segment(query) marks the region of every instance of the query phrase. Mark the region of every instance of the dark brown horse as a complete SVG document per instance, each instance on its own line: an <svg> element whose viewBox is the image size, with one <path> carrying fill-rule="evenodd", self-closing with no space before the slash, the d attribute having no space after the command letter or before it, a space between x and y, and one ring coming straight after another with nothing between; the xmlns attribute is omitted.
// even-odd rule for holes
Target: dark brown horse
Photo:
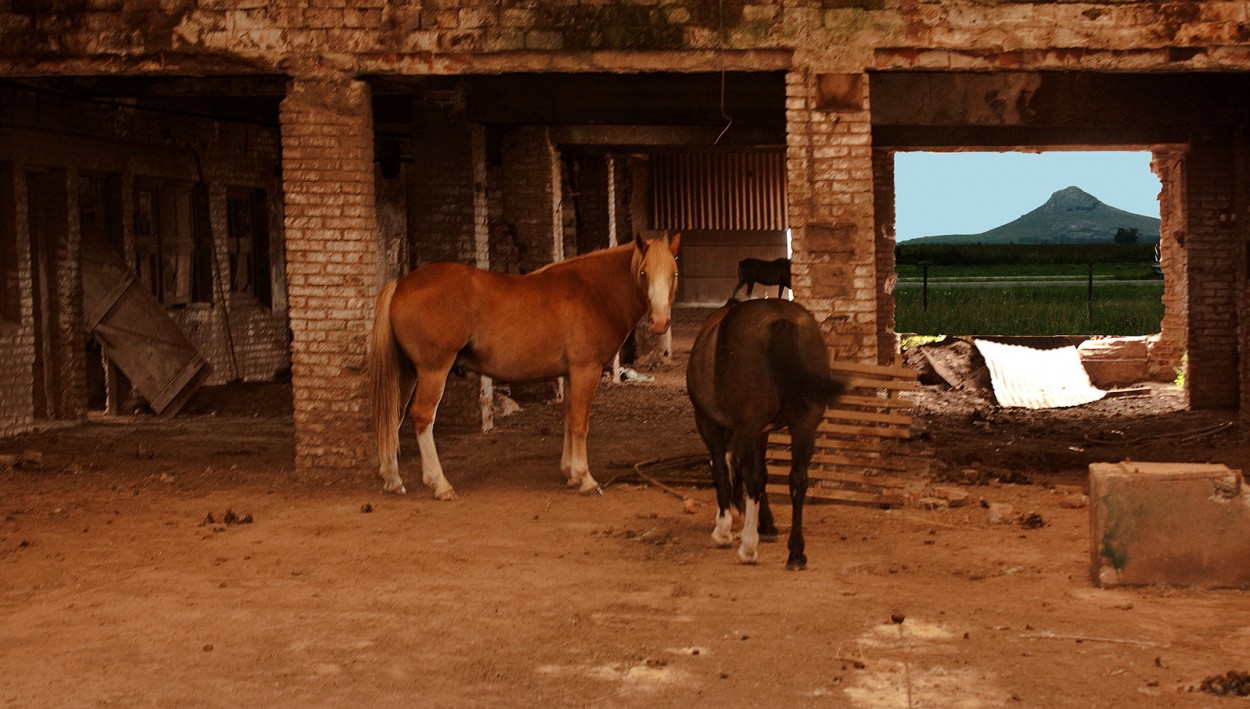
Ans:
<svg viewBox="0 0 1250 709"><path fill-rule="evenodd" d="M369 368L381 473L386 491L401 493L407 491L398 472L398 431L405 405L416 430L423 480L440 500L456 497L442 470L433 440L433 424L449 370L456 367L505 381L516 382L564 377L567 385L564 402L564 443L560 467L570 484L584 493L600 489L588 470L586 446L591 401L603 369L644 314L650 312L649 327L658 334L668 330L677 283L676 255L681 236L647 243L637 236L631 244L597 251L546 266L528 275L499 274L458 263L432 263L384 286L378 297L370 345Z"/></svg>
<svg viewBox="0 0 1250 709"><path fill-rule="evenodd" d="M765 449L769 432L788 425L792 442L792 462L788 482L793 511L787 568L796 571L807 566L802 533L802 510L807 488L807 470L813 453L817 428L830 401L843 391L846 386L830 377L828 352L817 322L804 307L785 299L766 299L730 303L711 314L693 343L687 370L687 390L694 407L697 428L710 453L719 509L712 538L719 547L732 545L730 504L742 511L745 491L745 510L738 556L742 563L755 564L760 536L777 535L766 493Z"/></svg>
<svg viewBox="0 0 1250 709"><path fill-rule="evenodd" d="M791 261L787 258L780 258L772 260L764 260L752 258L746 258L739 261L738 270L738 282L730 297L731 302L744 285L746 286L746 297L750 299L755 284L778 286L778 298L782 297L785 289L791 288Z"/></svg>

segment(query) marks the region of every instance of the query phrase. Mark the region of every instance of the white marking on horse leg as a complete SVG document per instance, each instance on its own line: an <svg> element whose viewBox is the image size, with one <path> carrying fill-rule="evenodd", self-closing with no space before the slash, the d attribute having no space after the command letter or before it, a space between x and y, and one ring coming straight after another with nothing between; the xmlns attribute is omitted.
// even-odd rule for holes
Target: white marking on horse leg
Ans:
<svg viewBox="0 0 1250 709"><path fill-rule="evenodd" d="M588 467L588 458L585 437L573 440L572 471L572 476L570 480L570 486L578 486L578 493L585 494L601 491L600 486L590 473Z"/></svg>
<svg viewBox="0 0 1250 709"><path fill-rule="evenodd" d="M570 441L571 457L570 486L576 486L581 494L603 492L589 472L587 445L591 401L598 384L600 369L598 364L592 365L582 365L570 370L566 395L566 430Z"/></svg>
<svg viewBox="0 0 1250 709"><path fill-rule="evenodd" d="M758 559L758 546L759 540L758 525L759 503L748 495L745 501L745 512L740 546L738 550L738 555L741 562L745 564L755 564Z"/></svg>
<svg viewBox="0 0 1250 709"><path fill-rule="evenodd" d="M565 400L563 423L563 432L562 455L560 465L560 470L563 475L569 488L580 483L574 474L574 466L573 439L570 426L568 403L568 396Z"/></svg>
<svg viewBox="0 0 1250 709"><path fill-rule="evenodd" d="M727 548L731 546L733 541L732 526L732 515L728 510L723 511L718 511L714 528L711 537L716 546L720 548Z"/></svg>
<svg viewBox="0 0 1250 709"><path fill-rule="evenodd" d="M456 498L455 491L445 477L437 453L433 436L433 422L418 434L418 444L422 468L422 479L425 484L433 488L434 496L440 500L451 500Z"/></svg>
<svg viewBox="0 0 1250 709"><path fill-rule="evenodd" d="M398 472L398 456L396 455L387 460L382 461L379 473L384 482L383 491L392 493L401 494L406 494L406 488Z"/></svg>

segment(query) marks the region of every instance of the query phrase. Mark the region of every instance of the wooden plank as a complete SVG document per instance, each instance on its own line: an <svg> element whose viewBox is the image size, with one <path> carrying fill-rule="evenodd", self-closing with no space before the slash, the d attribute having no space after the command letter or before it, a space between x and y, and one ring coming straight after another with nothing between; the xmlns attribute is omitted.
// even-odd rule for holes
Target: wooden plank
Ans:
<svg viewBox="0 0 1250 709"><path fill-rule="evenodd" d="M876 457L852 456L822 453L817 452L813 456L811 462L813 466L824 465L841 465L877 469L886 469L894 471L900 471L908 469L905 459L909 456L880 456ZM787 463L792 460L791 451L787 449L775 449L767 452L766 460L781 463Z"/></svg>
<svg viewBox="0 0 1250 709"><path fill-rule="evenodd" d="M860 506L883 507L895 507L904 505L905 497L900 493L867 493L858 491L809 487L806 501L810 502L814 501L831 502ZM789 494L788 486L782 485L767 485L766 492L771 495L776 495L788 498Z"/></svg>
<svg viewBox="0 0 1250 709"><path fill-rule="evenodd" d="M817 449L825 449L837 451L851 450L856 451L867 451L881 454L894 453L884 445L882 438L876 436L860 437L844 437L832 435L818 435L816 442ZM788 433L775 433L770 435L769 444L775 446L790 448L791 442Z"/></svg>
<svg viewBox="0 0 1250 709"><path fill-rule="evenodd" d="M853 421L894 424L910 426L913 419L908 415L903 414L879 413L845 410L831 410L825 412L824 420Z"/></svg>
<svg viewBox="0 0 1250 709"><path fill-rule="evenodd" d="M830 434L834 433L869 436L875 436L898 439L911 438L910 428L902 428L890 426L858 426L835 424L826 422L818 426L818 432Z"/></svg>
<svg viewBox="0 0 1250 709"><path fill-rule="evenodd" d="M210 368L193 343L170 317L163 304L158 301L135 279L128 266L112 249L96 238L85 237L81 240L83 301L95 305L111 300L107 309L92 310L90 317L98 317L92 332L107 357L121 370L157 413L175 412L204 380Z"/></svg>
<svg viewBox="0 0 1250 709"><path fill-rule="evenodd" d="M909 409L915 407L915 402L895 397L882 398L867 396L845 395L837 399L838 408L845 406L857 406L869 408L904 409Z"/></svg>
<svg viewBox="0 0 1250 709"><path fill-rule="evenodd" d="M879 365L835 360L830 363L830 370L841 372L851 372L890 378L916 379L917 375L916 371L904 366L894 365Z"/></svg>
<svg viewBox="0 0 1250 709"><path fill-rule="evenodd" d="M900 489L904 487L903 482L879 476L874 476L848 472L834 472L809 470L809 480L834 484L850 485L881 490L892 489ZM789 473L788 467L778 466L768 466L768 474L785 480Z"/></svg>
<svg viewBox="0 0 1250 709"><path fill-rule="evenodd" d="M877 380L861 376L839 377L839 379L851 387L870 389L885 389L897 391L909 391L915 389L917 385L915 380Z"/></svg>

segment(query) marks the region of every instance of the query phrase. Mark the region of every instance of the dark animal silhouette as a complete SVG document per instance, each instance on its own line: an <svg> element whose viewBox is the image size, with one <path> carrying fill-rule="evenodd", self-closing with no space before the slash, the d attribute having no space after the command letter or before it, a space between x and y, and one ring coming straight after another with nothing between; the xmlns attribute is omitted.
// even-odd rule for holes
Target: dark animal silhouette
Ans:
<svg viewBox="0 0 1250 709"><path fill-rule="evenodd" d="M755 284L779 286L777 297L781 298L786 288L791 288L791 263L789 258L780 258L769 261L752 258L746 258L739 261L738 270L738 282L730 297L731 301L735 299L738 292L746 285L746 297L750 299Z"/></svg>
<svg viewBox="0 0 1250 709"><path fill-rule="evenodd" d="M778 298L728 303L709 316L693 344L687 370L687 390L694 407L697 428L710 453L719 509L712 538L719 547L732 545L730 503L741 511L746 503L738 558L744 563L755 564L760 536L775 537L777 533L766 495L765 448L769 432L788 425L792 441L792 460L788 486L793 509L787 569L800 570L807 566L802 531L802 510L807 488L807 472L814 449L816 432L828 404L845 389L845 384L830 377L828 351L815 318L799 304Z"/></svg>

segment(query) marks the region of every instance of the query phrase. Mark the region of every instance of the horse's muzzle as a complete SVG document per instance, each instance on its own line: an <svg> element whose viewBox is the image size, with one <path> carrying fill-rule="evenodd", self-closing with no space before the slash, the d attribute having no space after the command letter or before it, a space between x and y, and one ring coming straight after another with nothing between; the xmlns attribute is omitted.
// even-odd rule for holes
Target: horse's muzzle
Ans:
<svg viewBox="0 0 1250 709"><path fill-rule="evenodd" d="M648 324L652 333L657 334L663 334L669 329L671 322L669 317L660 318L655 316L649 318Z"/></svg>

